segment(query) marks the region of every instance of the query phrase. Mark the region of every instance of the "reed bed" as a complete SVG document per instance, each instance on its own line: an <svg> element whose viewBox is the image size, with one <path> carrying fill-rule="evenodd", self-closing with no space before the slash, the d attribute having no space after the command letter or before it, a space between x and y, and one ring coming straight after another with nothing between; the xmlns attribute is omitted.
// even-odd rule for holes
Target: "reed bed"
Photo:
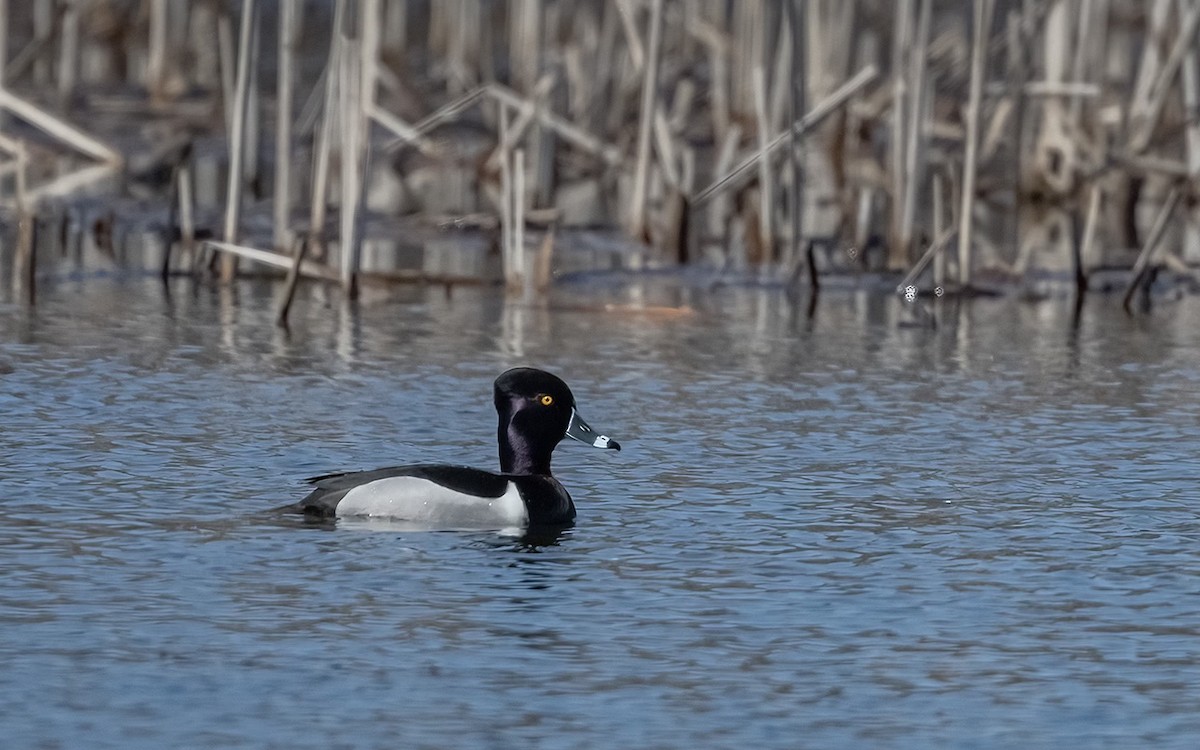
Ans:
<svg viewBox="0 0 1200 750"><path fill-rule="evenodd" d="M702 265L784 283L812 285L832 273L894 272L904 288L955 294L1038 273L1062 273L1083 290L1097 271L1126 270L1126 304L1164 268L1190 280L1200 259L1195 180L1200 170L1200 0L976 0L952 3L929 0L610 0L440 0L433 2L390 0L34 0L21 4L0 0L0 194L9 224L20 228L12 284L30 289L38 208L153 175L169 175L161 195L173 247L162 268L234 278L239 259L280 269L289 279L282 320L301 276L341 283L352 296L362 275L361 246L388 217L416 217L494 232L505 282L531 296L549 283L557 227L620 227L638 248L638 263ZM206 202L196 184L200 143L221 143L224 190Z"/></svg>

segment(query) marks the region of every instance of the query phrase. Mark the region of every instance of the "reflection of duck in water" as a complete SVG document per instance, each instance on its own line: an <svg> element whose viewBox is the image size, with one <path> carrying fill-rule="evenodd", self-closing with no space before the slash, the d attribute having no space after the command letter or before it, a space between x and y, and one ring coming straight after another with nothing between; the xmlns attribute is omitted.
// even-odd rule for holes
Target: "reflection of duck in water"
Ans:
<svg viewBox="0 0 1200 750"><path fill-rule="evenodd" d="M501 474L468 467L432 464L407 465L368 471L331 474L309 479L316 489L290 509L313 517L385 517L438 528L504 528L568 524L577 514L568 492L550 473L551 452L565 436L597 447L621 450L617 442L597 433L576 413L573 395L565 382L550 373L530 368L516 368L503 373L494 383L494 400L499 417L498 436Z"/></svg>

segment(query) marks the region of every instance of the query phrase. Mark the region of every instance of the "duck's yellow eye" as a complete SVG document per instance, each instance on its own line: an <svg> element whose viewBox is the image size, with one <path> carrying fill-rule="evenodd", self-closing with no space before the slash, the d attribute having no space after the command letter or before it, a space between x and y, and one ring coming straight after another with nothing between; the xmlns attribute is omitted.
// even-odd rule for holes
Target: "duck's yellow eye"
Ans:
<svg viewBox="0 0 1200 750"><path fill-rule="evenodd" d="M549 406L553 404L554 400L552 396L548 395L541 395L538 400L544 406Z"/></svg>

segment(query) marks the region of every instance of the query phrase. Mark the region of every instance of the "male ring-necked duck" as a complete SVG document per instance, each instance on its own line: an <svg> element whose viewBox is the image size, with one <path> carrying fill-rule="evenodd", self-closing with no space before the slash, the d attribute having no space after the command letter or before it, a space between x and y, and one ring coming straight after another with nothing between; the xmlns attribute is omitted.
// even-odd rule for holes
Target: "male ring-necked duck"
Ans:
<svg viewBox="0 0 1200 750"><path fill-rule="evenodd" d="M574 504L564 487L550 473L551 452L565 436L596 447L620 450L618 442L596 432L577 414L573 395L564 381L547 372L531 368L515 368L502 373L494 383L494 403L499 416L498 437L501 474L454 465L418 464L355 472L329 474L308 479L316 489L290 509L316 517L383 516L438 528L507 528L569 523L576 515Z"/></svg>

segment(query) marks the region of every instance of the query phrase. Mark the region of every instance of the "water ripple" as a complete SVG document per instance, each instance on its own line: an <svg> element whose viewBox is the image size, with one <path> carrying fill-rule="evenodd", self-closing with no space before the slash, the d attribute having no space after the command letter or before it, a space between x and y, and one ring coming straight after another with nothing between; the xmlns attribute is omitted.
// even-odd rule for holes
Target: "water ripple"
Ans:
<svg viewBox="0 0 1200 750"><path fill-rule="evenodd" d="M679 320L616 319L506 305L492 290L412 291L395 302L367 300L354 314L302 300L292 336L281 335L248 287L235 308L219 291L158 297L155 285L120 280L46 290L36 311L3 310L4 523L0 528L0 697L6 741L15 747L314 746L364 746L755 747L1194 747L1197 720L1200 550L1193 464L1200 431L1200 332L1180 326L1136 330L1097 303L1073 343L1064 335L1071 311L1050 306L1038 317L1016 303L978 303L929 333L895 328L887 308L829 302L805 325L774 292L733 290L691 301L698 314ZM549 536L406 532L380 525L311 525L265 512L302 494L300 476L423 459L494 465L489 380L502 367L529 362L559 370L570 380L585 414L627 446L619 456L563 446L554 464L580 507L577 526Z"/></svg>

